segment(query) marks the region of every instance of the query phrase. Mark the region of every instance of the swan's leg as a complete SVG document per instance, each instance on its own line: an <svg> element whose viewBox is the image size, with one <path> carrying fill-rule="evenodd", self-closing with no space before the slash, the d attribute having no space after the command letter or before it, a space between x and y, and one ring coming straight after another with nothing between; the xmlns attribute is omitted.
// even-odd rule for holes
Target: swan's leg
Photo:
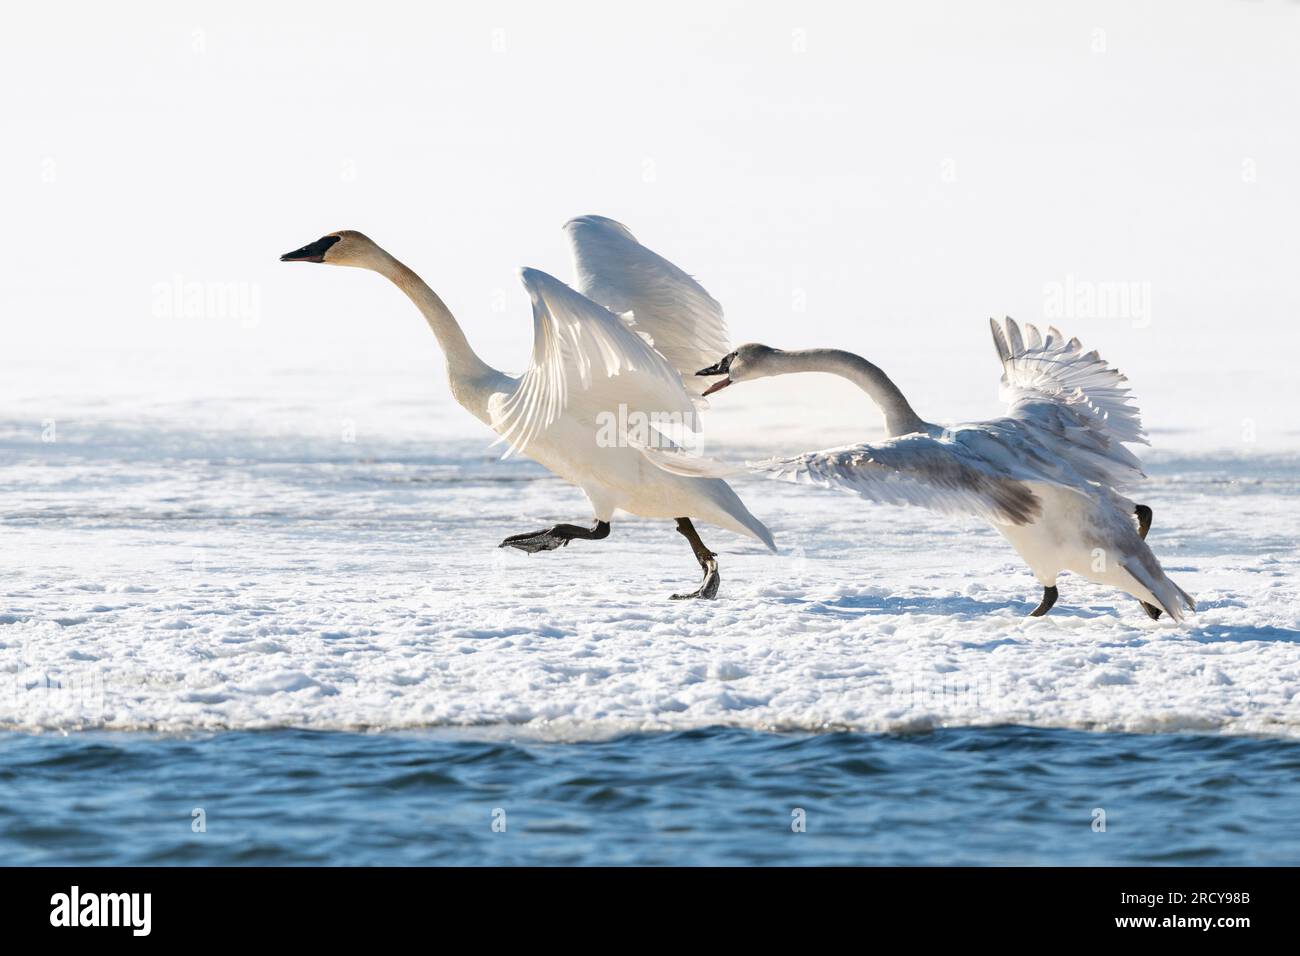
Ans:
<svg viewBox="0 0 1300 956"><path fill-rule="evenodd" d="M499 547L513 547L529 553L555 549L566 545L572 539L599 540L609 537L610 529L609 522L598 520L593 528L586 528L570 524L558 524L549 529L506 537Z"/></svg>
<svg viewBox="0 0 1300 956"><path fill-rule="evenodd" d="M1135 504L1135 511L1138 521L1138 532L1141 538L1145 540L1152 524L1153 512L1149 506ZM1161 609L1144 601L1141 604L1144 610L1152 620L1158 620L1162 613Z"/></svg>
<svg viewBox="0 0 1300 956"><path fill-rule="evenodd" d="M703 543L689 518L682 517L677 519L677 529L690 543L696 558L704 572L704 577L700 586L695 592L684 594L673 594L672 599L677 600L698 598L703 599L715 599L721 581L716 560L716 554L708 550Z"/></svg>
<svg viewBox="0 0 1300 956"><path fill-rule="evenodd" d="M1029 616L1040 617L1046 615L1056 602L1058 598L1059 594L1057 587L1053 585L1044 588L1043 598L1038 606L1031 612Z"/></svg>
<svg viewBox="0 0 1300 956"><path fill-rule="evenodd" d="M1145 540L1152 523L1153 515L1152 509L1146 505L1135 505L1135 513L1138 519L1138 532L1141 538Z"/></svg>

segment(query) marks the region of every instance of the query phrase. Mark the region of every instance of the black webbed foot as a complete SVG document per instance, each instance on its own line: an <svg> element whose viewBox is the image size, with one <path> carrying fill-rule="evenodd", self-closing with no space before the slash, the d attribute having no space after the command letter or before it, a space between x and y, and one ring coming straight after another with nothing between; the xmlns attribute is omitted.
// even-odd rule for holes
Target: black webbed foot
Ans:
<svg viewBox="0 0 1300 956"><path fill-rule="evenodd" d="M610 530L610 523L598 520L594 528L587 528L570 524L559 524L549 529L510 536L503 540L499 547L513 547L531 554L547 550L552 550L566 546L573 539L601 540L609 536Z"/></svg>
<svg viewBox="0 0 1300 956"><path fill-rule="evenodd" d="M540 531L515 535L508 537L502 541L499 547L513 547L531 554L547 550L553 550L567 545L571 539L565 536L559 535L550 530Z"/></svg>
<svg viewBox="0 0 1300 956"><path fill-rule="evenodd" d="M1043 598L1038 606L1031 612L1029 616L1040 617L1046 615L1056 602L1058 598L1059 594L1058 590L1056 586L1044 587Z"/></svg>
<svg viewBox="0 0 1300 956"><path fill-rule="evenodd" d="M1152 620L1158 620L1162 614L1162 610L1146 602L1140 602L1144 610Z"/></svg>

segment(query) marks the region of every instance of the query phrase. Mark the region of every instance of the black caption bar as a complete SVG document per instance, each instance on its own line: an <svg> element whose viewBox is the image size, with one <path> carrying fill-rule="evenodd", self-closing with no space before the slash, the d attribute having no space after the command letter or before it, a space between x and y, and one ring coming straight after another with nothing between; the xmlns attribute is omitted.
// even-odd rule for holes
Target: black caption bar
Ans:
<svg viewBox="0 0 1300 956"><path fill-rule="evenodd" d="M557 943L612 920L629 923L621 932L643 945L656 937L680 940L688 924L707 923L734 941L755 935L767 942L771 932L846 933L860 940L898 934L916 941L1093 940L1184 941L1194 936L1219 943L1260 942L1294 930L1290 901L1295 872L1287 869L740 869L628 870L442 869L162 869L43 868L0 870L2 917L7 939L49 944L75 936L78 943L226 943L375 941L376 933L482 931L485 944L512 929Z"/></svg>

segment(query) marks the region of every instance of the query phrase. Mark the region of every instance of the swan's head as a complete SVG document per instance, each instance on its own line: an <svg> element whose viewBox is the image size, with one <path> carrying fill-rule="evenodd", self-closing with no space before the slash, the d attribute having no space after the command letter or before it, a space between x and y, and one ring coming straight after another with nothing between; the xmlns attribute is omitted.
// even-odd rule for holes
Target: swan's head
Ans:
<svg viewBox="0 0 1300 956"><path fill-rule="evenodd" d="M777 373L772 359L781 351L761 344L751 343L741 346L724 357L714 365L698 371L696 376L723 376L720 380L710 385L703 394L707 396L736 382L763 378Z"/></svg>
<svg viewBox="0 0 1300 956"><path fill-rule="evenodd" d="M373 268L382 253L379 247L365 235L353 230L341 230L326 235L315 241L280 257L281 262L308 262L368 268Z"/></svg>

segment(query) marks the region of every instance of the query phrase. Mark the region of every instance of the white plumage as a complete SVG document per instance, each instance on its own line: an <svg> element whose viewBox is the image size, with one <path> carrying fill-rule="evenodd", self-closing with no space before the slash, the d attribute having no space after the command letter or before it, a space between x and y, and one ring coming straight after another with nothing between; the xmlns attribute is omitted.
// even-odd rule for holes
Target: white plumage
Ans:
<svg viewBox="0 0 1300 956"><path fill-rule="evenodd" d="M1097 582L1112 585L1179 620L1195 603L1165 575L1136 526L1137 505L1115 490L1144 478L1139 461L1122 443L1147 441L1124 378L1093 352L1085 353L1076 338L1067 341L1053 328L1045 338L1031 325L1024 334L1009 318L1003 327L993 322L994 338L1003 366L1003 396L1010 408L1003 419L945 427L922 421L886 374L861 357L837 350L780 351L760 345L743 345L715 367L728 378L714 386L792 372L822 371L848 378L869 393L885 413L889 439L748 464L751 470L775 478L845 490L877 502L923 506L940 513L977 515L987 520L1014 545L1048 592L1039 614L1051 605L1059 572L1069 570ZM678 474L723 474L728 470L669 450L655 455L657 464Z"/></svg>
<svg viewBox="0 0 1300 956"><path fill-rule="evenodd" d="M599 526L591 531L567 524L502 542L529 551L553 549L575 538L604 538L616 510L652 518L675 518L706 572L706 582L694 596L712 597L717 587L716 564L687 519L701 520L756 539L774 551L772 535L721 478L671 475L645 458L646 443L659 444L657 428L698 431L699 390L693 377L689 392L680 371L701 350L727 347L721 309L708 293L676 266L637 243L626 227L603 217L587 216L567 224L582 283L597 299L590 298L540 270L522 269L520 274L533 306L534 340L531 365L517 378L491 368L476 355L450 311L420 277L358 231L336 232L281 258L287 261L309 261L371 269L391 279L420 309L444 349L451 390L458 403L492 428L511 449L527 455L585 491ZM651 435L632 427L644 421L651 426Z"/></svg>
<svg viewBox="0 0 1300 956"><path fill-rule="evenodd" d="M570 238L578 289L588 298L629 319L633 328L649 337L657 351L679 372L687 392L699 400L706 383L695 377L694 372L731 349L721 306L699 283L675 265L640 244L625 226L602 216L582 216L569 221L564 228Z"/></svg>
<svg viewBox="0 0 1300 956"><path fill-rule="evenodd" d="M526 268L519 272L533 304L534 338L532 362L511 391L500 393L488 407L493 414L492 428L515 449L526 453L529 444L547 431L562 414L593 422L599 414L624 407L630 412L668 416L695 430L698 426L694 404L684 388L680 373L655 349L649 337L639 335L629 323L543 271Z"/></svg>
<svg viewBox="0 0 1300 956"><path fill-rule="evenodd" d="M1008 416L1023 423L1052 451L1071 462L1087 480L1125 488L1145 478L1139 460L1122 443L1149 444L1125 377L1110 366L1094 351L1085 353L1077 337L1068 341L1053 327L1044 339L1034 325L1026 324L1023 338L1016 323L1008 317L1004 326L990 319L995 345L1003 365L1000 398L1008 404Z"/></svg>

